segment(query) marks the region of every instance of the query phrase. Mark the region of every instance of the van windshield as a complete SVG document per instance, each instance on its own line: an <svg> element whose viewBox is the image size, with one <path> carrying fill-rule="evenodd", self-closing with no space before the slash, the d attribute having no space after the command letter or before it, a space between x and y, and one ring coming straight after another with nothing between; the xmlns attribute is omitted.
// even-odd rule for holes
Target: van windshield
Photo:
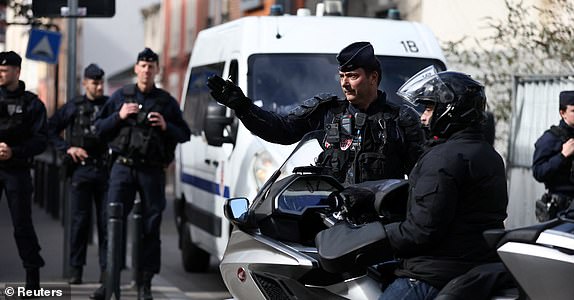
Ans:
<svg viewBox="0 0 574 300"><path fill-rule="evenodd" d="M275 111L285 115L302 102L320 93L331 93L343 98L343 94L339 84L338 65L335 54L257 54L249 57L248 62L248 96L255 101L262 101L263 109ZM435 65L438 70L446 70L444 64L440 60L407 57L385 56L378 56L382 69L382 79L379 88L386 92L390 101L397 103L404 102L395 94L399 87L409 78L420 70L430 65Z"/></svg>

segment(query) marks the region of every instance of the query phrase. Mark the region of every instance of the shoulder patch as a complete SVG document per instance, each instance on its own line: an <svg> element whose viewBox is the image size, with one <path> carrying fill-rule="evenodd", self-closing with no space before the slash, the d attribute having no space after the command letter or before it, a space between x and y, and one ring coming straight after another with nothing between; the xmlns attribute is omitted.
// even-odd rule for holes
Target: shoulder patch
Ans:
<svg viewBox="0 0 574 300"><path fill-rule="evenodd" d="M297 117L301 117L306 116L310 114L318 108L319 106L338 100L337 96L332 94L322 93L317 95L312 98L306 100L299 106L293 109L288 115L293 115Z"/></svg>

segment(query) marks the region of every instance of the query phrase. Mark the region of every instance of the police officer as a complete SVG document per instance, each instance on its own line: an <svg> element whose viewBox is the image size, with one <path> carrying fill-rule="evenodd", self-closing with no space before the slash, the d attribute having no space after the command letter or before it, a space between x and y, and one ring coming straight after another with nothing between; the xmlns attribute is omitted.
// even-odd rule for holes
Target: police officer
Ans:
<svg viewBox="0 0 574 300"><path fill-rule="evenodd" d="M559 96L559 111L561 119L558 126L552 126L536 141L532 167L534 178L545 185L547 192L536 204L536 215L539 221L546 221L556 217L559 212L568 208L574 208L572 205L572 199L574 199L574 167L573 163L574 157L574 91L562 91Z"/></svg>
<svg viewBox="0 0 574 300"><path fill-rule="evenodd" d="M452 279L479 265L497 260L496 251L488 247L482 235L485 230L503 228L508 200L504 163L501 157L486 140L482 130L486 100L483 86L466 74L449 71L436 73L432 66L409 79L397 93L406 100L425 105L425 110L421 118L437 142L424 152L409 175L410 188L405 221L384 225L387 246L401 262L395 274L398 278L388 285L379 299L434 299L440 289Z"/></svg>
<svg viewBox="0 0 574 300"><path fill-rule="evenodd" d="M32 158L45 150L47 143L46 111L44 105L35 94L25 90L25 83L19 80L22 58L14 51L0 52L0 192L5 192L11 215L18 252L26 272L26 289L39 289L39 268L44 266L44 261L40 255L40 247L32 221L31 214L32 181L30 171Z"/></svg>
<svg viewBox="0 0 574 300"><path fill-rule="evenodd" d="M69 261L71 266L69 284L82 284L82 273L86 260L86 252L92 213L92 203L94 203L96 211L96 225L98 234L99 250L99 264L103 275L106 263L105 244L105 223L104 212L108 178L106 164L107 147L96 134L94 125L95 117L108 99L104 94L103 80L104 72L97 64L90 64L85 68L83 83L85 94L70 100L55 113L48 121L48 131L50 139L56 149L66 155L64 161L71 177L71 216L70 253ZM60 135L65 128L69 131L70 140L64 140Z"/></svg>
<svg viewBox="0 0 574 300"><path fill-rule="evenodd" d="M411 170L422 151L424 136L417 114L409 105L398 106L388 101L385 93L377 89L381 79L381 69L371 44L367 42L355 42L342 49L338 55L340 84L347 99L340 99L330 94L320 94L306 101L286 116L263 110L251 102L236 85L217 76L209 77L208 84L212 96L219 102L233 109L246 127L255 134L270 142L285 144L291 144L301 139L305 133L320 129L326 129L325 150L318 159L318 164L326 167L338 180L349 184L366 181L387 178L403 178Z"/></svg>
<svg viewBox="0 0 574 300"><path fill-rule="evenodd" d="M138 56L134 70L137 77L137 83L127 85L113 94L103 108L96 121L97 131L110 141L109 145L117 157L110 172L108 199L110 203L120 202L124 204L124 214L128 215L134 204L136 192L140 194L143 220L143 231L140 267L142 271L141 277L142 281L140 293L146 299L152 299L151 282L153 275L160 272L160 228L162 213L166 205L165 190L165 168L173 159L176 144L189 140L191 132L184 120L177 101L165 91L155 86L154 79L159 70L158 55L146 47ZM94 294L94 298L102 299L106 291L101 286Z"/></svg>

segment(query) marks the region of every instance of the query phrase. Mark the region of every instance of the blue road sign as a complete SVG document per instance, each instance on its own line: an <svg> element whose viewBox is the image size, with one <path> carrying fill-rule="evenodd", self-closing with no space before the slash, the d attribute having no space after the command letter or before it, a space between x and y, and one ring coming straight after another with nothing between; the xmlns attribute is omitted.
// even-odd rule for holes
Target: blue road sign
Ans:
<svg viewBox="0 0 574 300"><path fill-rule="evenodd" d="M61 44L61 33L53 31L49 31L37 29L31 29L26 53L26 58L33 60L37 60L46 62L52 64L57 63L60 44Z"/></svg>

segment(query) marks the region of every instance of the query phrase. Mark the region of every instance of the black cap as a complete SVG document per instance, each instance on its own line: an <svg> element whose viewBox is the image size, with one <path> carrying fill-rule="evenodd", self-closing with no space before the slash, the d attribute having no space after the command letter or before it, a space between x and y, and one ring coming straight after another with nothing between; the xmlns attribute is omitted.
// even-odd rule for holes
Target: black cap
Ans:
<svg viewBox="0 0 574 300"><path fill-rule="evenodd" d="M97 80L101 80L105 74L104 70L100 68L97 64L91 63L93 64L88 65L84 70L84 78L89 79Z"/></svg>
<svg viewBox="0 0 574 300"><path fill-rule="evenodd" d="M146 47L144 50L139 53L137 58L137 62L141 61L152 62L157 62L159 61L159 57L158 56L154 51L149 48Z"/></svg>
<svg viewBox="0 0 574 300"><path fill-rule="evenodd" d="M0 52L0 65L7 66L13 66L20 67L21 65L22 60L20 56L21 55L19 55L13 51L9 51L5 52Z"/></svg>
<svg viewBox="0 0 574 300"><path fill-rule="evenodd" d="M559 93L559 99L561 109L562 107L564 108L568 105L574 105L574 91L563 91Z"/></svg>
<svg viewBox="0 0 574 300"><path fill-rule="evenodd" d="M367 70L373 71L374 70L380 72L380 66L379 62L375 56L373 46L368 42L355 42L342 49L336 57L339 63L339 70L343 72L351 71L361 67Z"/></svg>

